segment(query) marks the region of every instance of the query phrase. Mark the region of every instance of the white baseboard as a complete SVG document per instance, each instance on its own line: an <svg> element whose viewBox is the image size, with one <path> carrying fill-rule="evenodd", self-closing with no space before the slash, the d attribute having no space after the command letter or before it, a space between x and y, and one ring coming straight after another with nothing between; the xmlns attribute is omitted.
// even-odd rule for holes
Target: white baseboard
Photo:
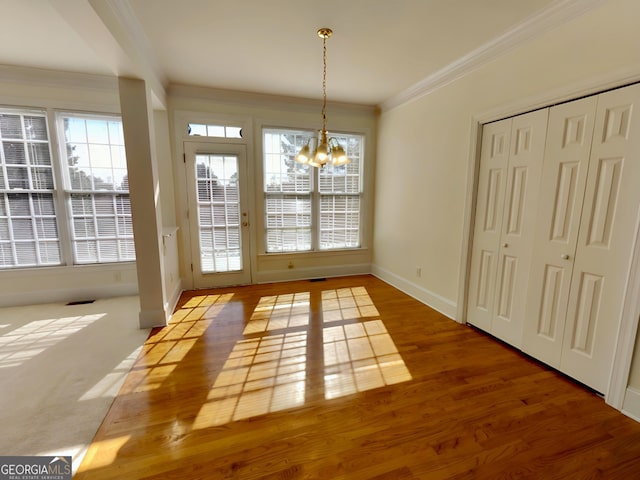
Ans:
<svg viewBox="0 0 640 480"><path fill-rule="evenodd" d="M175 310L183 290L181 282L177 282L173 291L165 303L165 309L167 317L167 323L168 323L172 315Z"/></svg>
<svg viewBox="0 0 640 480"><path fill-rule="evenodd" d="M139 313L139 328L144 329L158 327L165 327L168 323L168 312L163 309L151 309L147 310L141 310Z"/></svg>
<svg viewBox="0 0 640 480"><path fill-rule="evenodd" d="M640 390L637 390L631 387L627 387L623 404L621 412L631 418L639 422L640 422Z"/></svg>
<svg viewBox="0 0 640 480"><path fill-rule="evenodd" d="M0 295L0 307L27 305L50 303L58 303L74 301L80 301L104 298L138 295L138 288L137 284L112 284L110 285L80 287L57 289L40 289L36 291L15 292L10 292L5 295Z"/></svg>
<svg viewBox="0 0 640 480"><path fill-rule="evenodd" d="M446 316L452 320L456 320L456 314L457 304L454 302L439 295L389 271L376 265L371 265L371 273L382 280Z"/></svg>

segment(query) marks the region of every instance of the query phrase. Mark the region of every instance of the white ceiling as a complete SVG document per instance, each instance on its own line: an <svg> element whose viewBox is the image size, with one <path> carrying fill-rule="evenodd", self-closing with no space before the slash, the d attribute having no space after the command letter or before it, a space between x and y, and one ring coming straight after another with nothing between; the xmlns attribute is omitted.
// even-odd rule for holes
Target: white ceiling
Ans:
<svg viewBox="0 0 640 480"><path fill-rule="evenodd" d="M525 22L545 11L576 0L323 0L106 0L0 0L2 23L0 30L0 64L107 75L153 76L159 85L182 84L309 98L321 98L322 41L315 32L321 27L331 27L335 34L327 41L328 57L327 93L329 100L372 105L378 105L438 72L506 33L515 31Z"/></svg>

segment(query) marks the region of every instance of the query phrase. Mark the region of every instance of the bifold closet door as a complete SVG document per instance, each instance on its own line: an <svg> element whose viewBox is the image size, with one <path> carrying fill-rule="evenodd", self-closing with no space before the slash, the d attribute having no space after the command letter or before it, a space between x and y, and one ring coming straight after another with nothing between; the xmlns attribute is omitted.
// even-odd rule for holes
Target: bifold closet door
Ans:
<svg viewBox="0 0 640 480"><path fill-rule="evenodd" d="M562 349L562 344L573 266L573 260L576 248L589 161L594 122L597 103L596 96L579 100L550 108L543 170L539 193L539 202L534 234L533 256L522 347L525 352L559 369Z"/></svg>
<svg viewBox="0 0 640 480"><path fill-rule="evenodd" d="M535 242L529 295L523 342L523 350L598 391L606 394L621 317L640 202L640 85L635 85L551 108Z"/></svg>
<svg viewBox="0 0 640 480"><path fill-rule="evenodd" d="M482 144L473 246L467 318L468 322L515 346L520 346L525 312L526 292L530 265L538 186L542 167L547 122L548 108L483 126Z"/></svg>
<svg viewBox="0 0 640 480"><path fill-rule="evenodd" d="M548 117L548 108L512 118L510 153L508 163L502 226L498 252L495 301L495 310L491 330L493 335L512 345L520 347L522 338L526 304L526 295L529 278L539 189L543 160Z"/></svg>
<svg viewBox="0 0 640 480"><path fill-rule="evenodd" d="M621 317L640 202L640 84L599 94L597 112L581 222L573 271L560 368L564 372L600 392L607 392Z"/></svg>
<svg viewBox="0 0 640 480"><path fill-rule="evenodd" d="M480 165L470 274L469 295L467 313L467 322L486 331L490 331L494 314L495 286L499 244L501 234L506 180L512 120L506 120L485 124L483 128Z"/></svg>

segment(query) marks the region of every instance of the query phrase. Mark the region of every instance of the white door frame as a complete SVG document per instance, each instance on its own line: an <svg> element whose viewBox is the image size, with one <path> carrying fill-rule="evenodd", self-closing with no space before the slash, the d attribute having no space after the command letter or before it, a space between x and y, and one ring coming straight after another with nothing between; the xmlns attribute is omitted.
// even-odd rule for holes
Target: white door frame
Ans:
<svg viewBox="0 0 640 480"><path fill-rule="evenodd" d="M250 214L255 215L255 165L255 154L253 144L253 123L252 118L246 115L232 115L190 110L175 110L173 114L173 142L174 160L173 164L174 186L174 195L176 207L176 221L178 228L181 288L188 291L194 288L190 267L192 253L191 248L190 227L187 217L188 211L187 182L185 164L184 142L190 141L220 143L241 144L246 146L248 170L247 177L249 188L248 194ZM219 125L231 125L241 127L242 131L242 139L198 136L188 134L188 127L190 123L195 123ZM252 250L255 245L255 223L254 221L249 233ZM251 255L251 272L256 273L255 255Z"/></svg>
<svg viewBox="0 0 640 480"><path fill-rule="evenodd" d="M192 283L195 288L212 288L243 284L248 284L252 283L250 224L250 202L248 193L250 188L248 178L248 163L246 145L238 143L220 142L202 142L194 139L184 141L185 160L184 165L187 182L186 189L189 208L188 220L191 242L191 263ZM205 273L201 271L199 253L199 235L194 234L199 224L198 213L196 206L197 186L193 177L193 167L191 163L198 154L228 155L237 157L238 161L239 191L240 210L239 214L242 269L237 271Z"/></svg>
<svg viewBox="0 0 640 480"><path fill-rule="evenodd" d="M621 321L614 353L608 391L605 400L611 406L620 410L623 406L632 364L640 315L640 210L637 215L634 243L625 292Z"/></svg>

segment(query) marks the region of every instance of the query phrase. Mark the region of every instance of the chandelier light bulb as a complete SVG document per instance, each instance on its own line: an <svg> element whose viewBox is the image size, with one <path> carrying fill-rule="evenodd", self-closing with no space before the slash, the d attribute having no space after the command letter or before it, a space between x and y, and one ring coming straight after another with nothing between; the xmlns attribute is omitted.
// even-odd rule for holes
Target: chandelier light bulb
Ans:
<svg viewBox="0 0 640 480"><path fill-rule="evenodd" d="M307 142L302 148L297 155L296 154L295 160L300 163L305 164L309 163L310 157L310 150L309 145Z"/></svg>

